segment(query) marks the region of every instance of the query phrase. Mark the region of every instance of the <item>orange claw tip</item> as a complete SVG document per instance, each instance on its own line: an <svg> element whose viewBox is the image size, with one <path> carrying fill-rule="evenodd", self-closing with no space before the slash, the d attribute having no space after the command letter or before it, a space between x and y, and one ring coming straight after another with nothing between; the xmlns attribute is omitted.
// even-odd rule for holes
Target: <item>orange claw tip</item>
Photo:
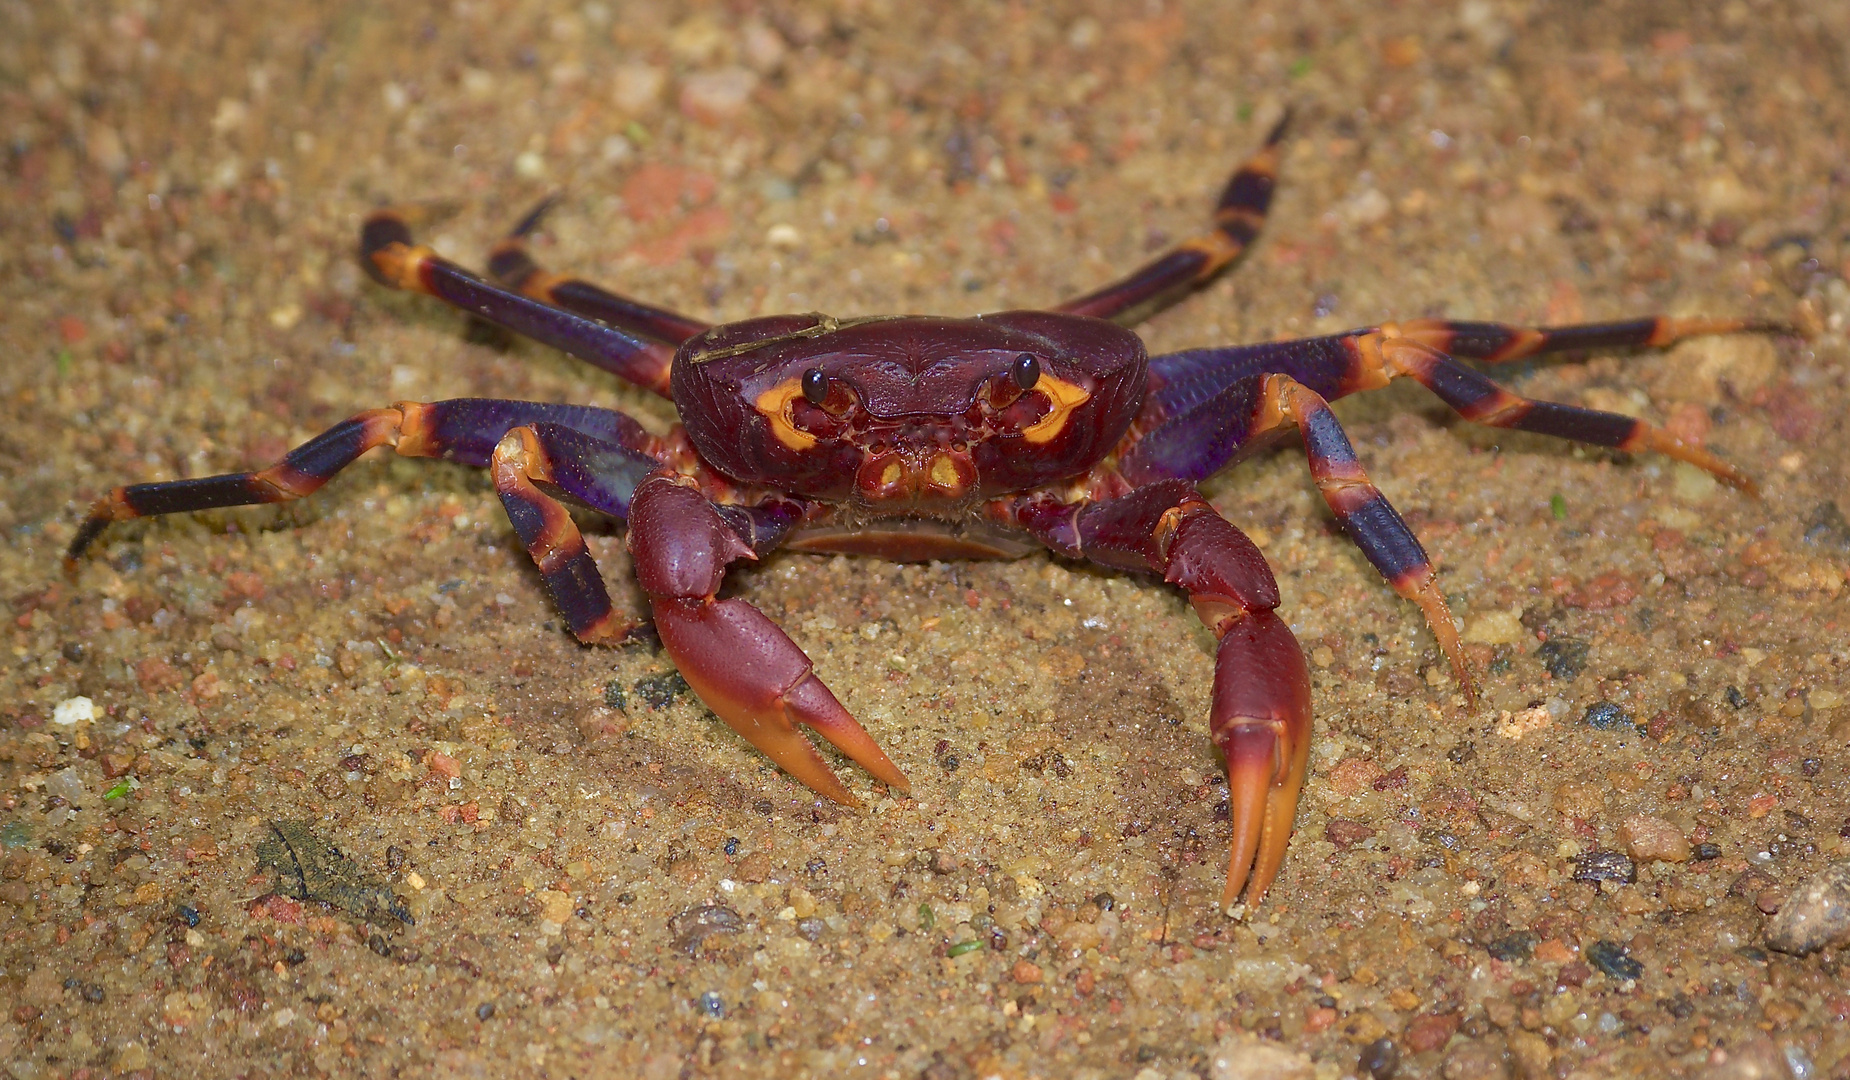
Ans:
<svg viewBox="0 0 1850 1080"><path fill-rule="evenodd" d="M805 737L787 724L766 718L744 717L736 719L721 712L721 718L781 769L819 794L837 803L858 809L863 805L842 783Z"/></svg>
<svg viewBox="0 0 1850 1080"><path fill-rule="evenodd" d="M1230 814L1233 824L1232 849L1221 906L1235 918L1258 908L1282 867L1308 762L1309 738L1288 724L1276 722L1250 722L1229 726L1220 737L1226 753L1230 795ZM1244 890L1244 904L1235 905Z"/></svg>
<svg viewBox="0 0 1850 1080"><path fill-rule="evenodd" d="M910 789L909 781L884 753L873 739L814 674L810 673L784 694L784 704L792 721L809 726L844 754L881 782L906 794Z"/></svg>

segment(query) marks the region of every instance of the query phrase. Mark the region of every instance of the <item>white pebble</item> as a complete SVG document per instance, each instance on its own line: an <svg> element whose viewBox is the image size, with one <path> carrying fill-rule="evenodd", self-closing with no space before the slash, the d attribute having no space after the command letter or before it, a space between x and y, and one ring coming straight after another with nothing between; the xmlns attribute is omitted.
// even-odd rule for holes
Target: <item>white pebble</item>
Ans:
<svg viewBox="0 0 1850 1080"><path fill-rule="evenodd" d="M54 723L66 726L92 721L97 717L93 701L89 697L78 696L64 700L56 705L52 719Z"/></svg>

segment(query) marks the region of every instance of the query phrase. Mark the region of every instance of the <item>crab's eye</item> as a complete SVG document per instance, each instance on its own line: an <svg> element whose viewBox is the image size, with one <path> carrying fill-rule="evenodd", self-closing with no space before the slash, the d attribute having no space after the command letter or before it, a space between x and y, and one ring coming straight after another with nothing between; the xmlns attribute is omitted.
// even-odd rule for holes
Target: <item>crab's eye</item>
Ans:
<svg viewBox="0 0 1850 1080"><path fill-rule="evenodd" d="M821 406L829 393L829 379L821 369L813 368L804 372L801 378L801 388L804 398L812 405Z"/></svg>
<svg viewBox="0 0 1850 1080"><path fill-rule="evenodd" d="M1023 391L1031 390L1040 379L1040 366L1037 359L1032 355L1024 353L1018 356L1011 367L1011 376L1016 385Z"/></svg>

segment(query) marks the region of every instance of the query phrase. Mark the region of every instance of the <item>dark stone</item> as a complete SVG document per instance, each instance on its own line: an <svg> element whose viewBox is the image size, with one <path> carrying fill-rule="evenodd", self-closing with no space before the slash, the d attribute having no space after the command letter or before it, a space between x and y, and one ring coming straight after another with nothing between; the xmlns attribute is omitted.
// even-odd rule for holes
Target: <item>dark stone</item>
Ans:
<svg viewBox="0 0 1850 1080"><path fill-rule="evenodd" d="M496 1005L492 1002L483 1002L476 1007L475 1014L480 1021L486 1021L492 1018L496 1012Z"/></svg>
<svg viewBox="0 0 1850 1080"><path fill-rule="evenodd" d="M1611 978L1618 980L1637 980L1643 973L1644 969L1642 964L1628 955L1624 947L1614 942L1599 940L1586 947L1585 954L1593 966Z"/></svg>
<svg viewBox="0 0 1850 1080"><path fill-rule="evenodd" d="M679 672L672 671L661 675L651 676L637 681L632 689L647 708L653 711L668 707L677 697L690 692L690 687Z"/></svg>
<svg viewBox="0 0 1850 1080"><path fill-rule="evenodd" d="M1596 850L1582 855L1577 860L1572 880L1586 882L1610 882L1632 884L1638 879L1635 863L1622 852L1607 850Z"/></svg>
<svg viewBox="0 0 1850 1080"><path fill-rule="evenodd" d="M716 934L737 934L744 929L744 920L735 910L724 904L706 904L690 908L670 918L667 926L674 937L674 947L690 955L697 955L705 939Z"/></svg>
<svg viewBox="0 0 1850 1080"><path fill-rule="evenodd" d="M1827 499L1814 508L1806 517L1803 538L1807 543L1850 551L1850 526L1835 502Z"/></svg>
<svg viewBox="0 0 1850 1080"><path fill-rule="evenodd" d="M1397 1074L1399 1063L1399 1054L1397 1046L1391 1038L1384 1037L1376 1040L1363 1047L1358 1058L1358 1071L1376 1080L1387 1080Z"/></svg>
<svg viewBox="0 0 1850 1080"><path fill-rule="evenodd" d="M1570 681L1577 677L1585 667L1590 650L1590 643L1581 640L1557 636L1549 639L1540 646L1535 655L1540 659L1551 676L1558 681Z"/></svg>
<svg viewBox="0 0 1850 1080"><path fill-rule="evenodd" d="M1589 706L1582 719L1590 726L1598 730L1609 730L1630 726L1631 720L1627 713L1617 704L1609 701L1599 701Z"/></svg>
<svg viewBox="0 0 1850 1080"><path fill-rule="evenodd" d="M1486 947L1488 952L1493 958L1507 962L1524 960L1530 957L1539 939L1535 933L1528 931L1517 931L1488 943Z"/></svg>

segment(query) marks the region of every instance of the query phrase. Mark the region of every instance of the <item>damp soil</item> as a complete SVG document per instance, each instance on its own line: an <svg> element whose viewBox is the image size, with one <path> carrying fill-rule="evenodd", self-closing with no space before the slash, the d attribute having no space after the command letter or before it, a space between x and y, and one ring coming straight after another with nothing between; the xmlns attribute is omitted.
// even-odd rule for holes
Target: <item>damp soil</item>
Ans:
<svg viewBox="0 0 1850 1080"><path fill-rule="evenodd" d="M1807 877L1850 857L1850 559L1846 363L1850 7L1802 3L1122 4L275 4L200 7L79 3L0 8L5 201L0 207L0 600L0 1059L16 1079L113 1075L1113 1077L1843 1075L1850 1004L1842 951L1773 952L1765 926ZM1752 316L1805 330L1499 369L1520 393L1646 416L1725 455L1760 481L1750 498L1683 466L1469 426L1413 386L1338 404L1362 460L1432 553L1482 683L1475 705L1452 683L1416 608L1395 598L1337 529L1291 448L1251 459L1205 490L1266 551L1313 669L1316 739L1289 860L1264 908L1239 921L1217 909L1228 843L1222 768L1205 735L1213 642L1164 586L1049 559L915 565L785 554L733 573L730 587L780 621L915 785L898 799L839 762L864 811L820 803L712 718L650 644L581 648L562 629L481 472L370 456L304 503L121 525L67 576L58 559L90 501L111 486L261 465L350 413L394 401L476 395L606 404L663 431L672 411L595 370L363 279L352 258L361 215L381 203L414 204L429 242L468 263L544 195L560 194L535 246L545 263L714 321L781 311L970 313L1046 302L1090 288L1200 228L1221 182L1287 106L1295 111L1273 217L1243 265L1141 328L1152 351L1300 335L1423 315L1547 324L1661 313ZM585 521L620 608L642 615L619 528Z"/></svg>

